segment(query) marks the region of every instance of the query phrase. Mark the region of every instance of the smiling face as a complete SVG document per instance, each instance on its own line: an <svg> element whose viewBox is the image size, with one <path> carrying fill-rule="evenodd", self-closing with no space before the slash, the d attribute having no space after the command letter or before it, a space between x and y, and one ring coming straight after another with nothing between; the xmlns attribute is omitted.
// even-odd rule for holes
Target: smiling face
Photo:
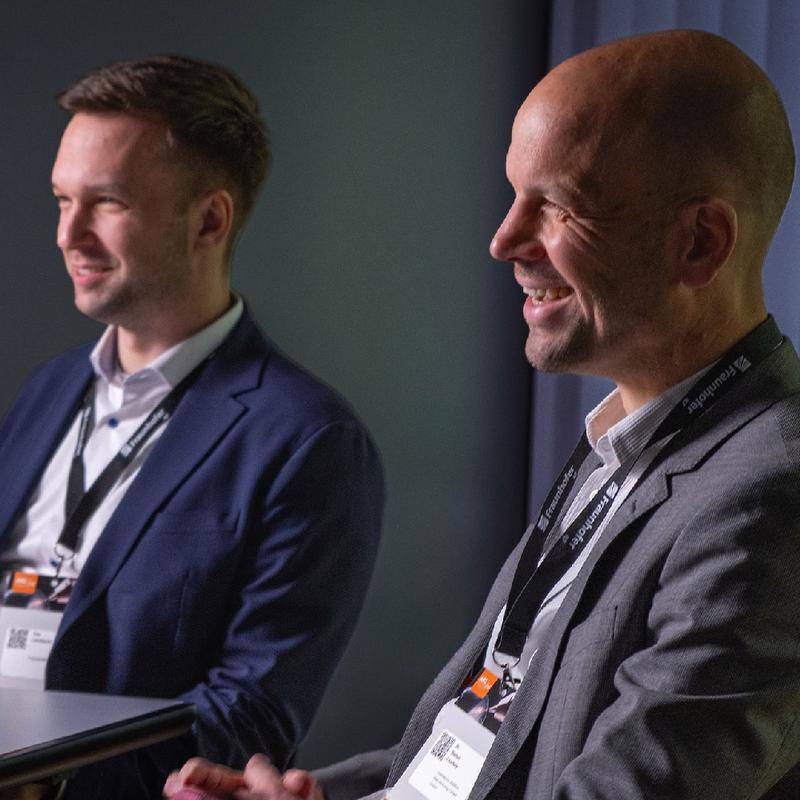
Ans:
<svg viewBox="0 0 800 800"><path fill-rule="evenodd" d="M655 367L680 311L678 290L671 266L678 247L673 231L674 212L649 180L647 164L635 157L639 149L635 132L613 131L613 119L586 95L571 73L564 78L553 72L529 96L515 119L506 167L516 198L489 247L494 258L514 263L514 275L526 295L523 311L529 330L525 355L538 369L602 375L618 382Z"/></svg>
<svg viewBox="0 0 800 800"><path fill-rule="evenodd" d="M195 291L191 253L191 234L188 213L187 183L182 167L168 156L166 126L155 120L123 114L76 113L65 130L52 172L53 189L59 205L57 241L74 287L74 300L79 310L93 319L134 331L156 332L186 312Z"/></svg>

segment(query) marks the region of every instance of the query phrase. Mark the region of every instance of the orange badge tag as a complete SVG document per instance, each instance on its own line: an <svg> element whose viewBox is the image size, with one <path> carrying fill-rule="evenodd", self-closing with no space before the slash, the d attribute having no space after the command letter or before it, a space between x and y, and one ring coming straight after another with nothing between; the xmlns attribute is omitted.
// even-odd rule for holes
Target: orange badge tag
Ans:
<svg viewBox="0 0 800 800"><path fill-rule="evenodd" d="M498 677L489 670L485 668L484 669L471 687L471 691L479 698L484 698L488 693L494 684L498 681Z"/></svg>
<svg viewBox="0 0 800 800"><path fill-rule="evenodd" d="M36 590L39 576L36 573L17 571L14 574L11 589L12 592L20 594L33 594Z"/></svg>

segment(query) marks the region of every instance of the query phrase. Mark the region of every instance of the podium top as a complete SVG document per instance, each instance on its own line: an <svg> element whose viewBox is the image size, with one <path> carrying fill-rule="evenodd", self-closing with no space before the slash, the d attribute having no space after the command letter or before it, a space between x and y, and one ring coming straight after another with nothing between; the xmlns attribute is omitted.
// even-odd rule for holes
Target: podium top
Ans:
<svg viewBox="0 0 800 800"><path fill-rule="evenodd" d="M0 788L37 780L179 735L189 730L194 720L194 706L180 701L145 698L7 688L0 689Z"/></svg>

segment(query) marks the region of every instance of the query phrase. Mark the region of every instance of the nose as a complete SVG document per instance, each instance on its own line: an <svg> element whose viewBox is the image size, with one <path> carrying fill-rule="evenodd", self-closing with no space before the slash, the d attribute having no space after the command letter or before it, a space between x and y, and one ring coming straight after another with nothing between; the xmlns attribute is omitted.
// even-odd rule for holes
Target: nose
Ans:
<svg viewBox="0 0 800 800"><path fill-rule="evenodd" d="M61 207L59 214L59 219L57 227L57 246L62 250L68 250L84 244L93 239L89 216L86 210L78 202L71 202Z"/></svg>
<svg viewBox="0 0 800 800"><path fill-rule="evenodd" d="M512 205L491 241L489 249L491 257L499 261L538 261L546 257L546 250L541 240L540 235L539 215L527 207L525 203L517 199Z"/></svg>

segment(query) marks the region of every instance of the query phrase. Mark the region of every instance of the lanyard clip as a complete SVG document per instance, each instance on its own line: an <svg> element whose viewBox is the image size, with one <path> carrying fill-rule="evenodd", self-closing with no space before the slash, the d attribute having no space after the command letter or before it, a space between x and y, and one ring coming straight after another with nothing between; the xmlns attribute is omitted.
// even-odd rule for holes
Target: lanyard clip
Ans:
<svg viewBox="0 0 800 800"><path fill-rule="evenodd" d="M75 552L70 549L59 542L55 542L54 549L55 558L51 562L55 568L55 576L56 578L60 577L63 566L73 560L75 556Z"/></svg>
<svg viewBox="0 0 800 800"><path fill-rule="evenodd" d="M492 651L492 659L497 666L502 669L500 691L501 699L506 696L515 692L517 688L513 677L511 673L512 668L516 667L521 661L519 656L510 660L506 659L501 662L497 657L499 652L495 647Z"/></svg>

